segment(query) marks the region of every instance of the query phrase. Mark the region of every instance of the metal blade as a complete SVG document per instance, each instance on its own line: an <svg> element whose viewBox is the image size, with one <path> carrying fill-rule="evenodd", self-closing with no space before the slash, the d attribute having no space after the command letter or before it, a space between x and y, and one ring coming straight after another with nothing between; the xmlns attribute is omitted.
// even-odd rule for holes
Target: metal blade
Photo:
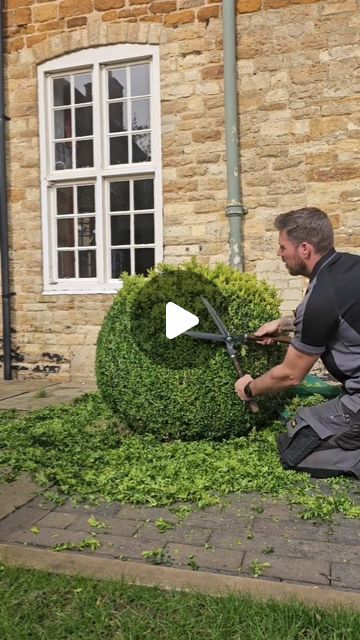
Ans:
<svg viewBox="0 0 360 640"><path fill-rule="evenodd" d="M229 336L229 333L225 325L218 315L214 308L213 307L205 297L201 296L201 298L206 307L214 322L220 331L223 336Z"/></svg>
<svg viewBox="0 0 360 640"><path fill-rule="evenodd" d="M225 343L226 341L226 337L222 335L202 332L193 331L189 330L184 332L183 335L190 336L188 337L204 340L215 342Z"/></svg>

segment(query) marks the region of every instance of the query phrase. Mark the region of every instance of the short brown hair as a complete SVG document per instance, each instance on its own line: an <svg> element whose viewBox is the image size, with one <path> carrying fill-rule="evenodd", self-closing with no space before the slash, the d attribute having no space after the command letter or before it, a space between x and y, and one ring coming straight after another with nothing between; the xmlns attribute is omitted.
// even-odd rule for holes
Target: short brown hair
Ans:
<svg viewBox="0 0 360 640"><path fill-rule="evenodd" d="M313 246L317 253L322 255L332 248L334 244L334 234L332 225L327 214L317 208L303 208L296 210L292 210L277 216L275 220L275 226L278 231L286 231L289 240L298 246L303 242L307 242Z"/></svg>

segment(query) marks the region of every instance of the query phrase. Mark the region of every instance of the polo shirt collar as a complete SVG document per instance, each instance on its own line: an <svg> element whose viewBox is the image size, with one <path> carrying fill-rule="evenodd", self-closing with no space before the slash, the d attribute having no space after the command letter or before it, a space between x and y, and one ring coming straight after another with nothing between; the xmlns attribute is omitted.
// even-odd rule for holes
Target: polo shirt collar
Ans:
<svg viewBox="0 0 360 640"><path fill-rule="evenodd" d="M309 281L311 282L317 274L318 272L325 263L336 254L336 252L335 248L331 248L328 252L321 257L314 267L309 277Z"/></svg>

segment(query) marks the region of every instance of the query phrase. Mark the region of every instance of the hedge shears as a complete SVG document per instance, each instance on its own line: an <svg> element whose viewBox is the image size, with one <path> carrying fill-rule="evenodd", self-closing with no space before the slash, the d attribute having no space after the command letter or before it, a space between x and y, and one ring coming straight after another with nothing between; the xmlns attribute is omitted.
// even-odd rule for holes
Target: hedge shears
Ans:
<svg viewBox="0 0 360 640"><path fill-rule="evenodd" d="M214 308L206 298L201 295L201 298L209 313L220 332L219 334L188 330L182 334L192 338L208 341L225 345L231 360L240 379L244 374L241 368L236 349L236 345L243 345L250 341L260 341L267 338L271 338L276 342L289 344L291 340L290 336L283 335L275 336L271 335L267 335L259 337L252 334L243 334L234 336L230 334L226 326L219 316ZM246 403L253 413L257 413L259 409L258 403L254 400L250 400Z"/></svg>

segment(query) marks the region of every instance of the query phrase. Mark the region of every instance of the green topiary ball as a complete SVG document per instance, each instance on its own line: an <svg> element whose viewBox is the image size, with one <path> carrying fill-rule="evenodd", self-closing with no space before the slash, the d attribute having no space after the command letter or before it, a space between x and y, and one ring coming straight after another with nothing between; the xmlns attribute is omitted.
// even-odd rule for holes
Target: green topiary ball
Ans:
<svg viewBox="0 0 360 640"><path fill-rule="evenodd" d="M152 434L163 440L227 439L231 437L245 435L254 427L261 428L269 425L281 408L284 399L279 395L259 398L260 412L253 415L233 391L237 377L236 372L224 347L202 342L183 336L172 341L174 368L164 358L165 366L159 360L149 357L149 337L144 329L140 336L134 336L134 323L142 288L154 278L158 278L154 291L158 292L162 285L159 276L170 272L191 271L215 284L225 305L217 309L230 332L236 335L255 331L261 324L279 316L279 298L275 288L263 281L258 281L254 275L239 272L222 263L211 269L193 261L178 267L159 265L149 273L149 277L124 275L123 287L116 297L105 319L98 338L96 358L96 372L98 388L105 402L117 417L134 432ZM242 370L256 377L281 360L284 347L265 347L252 343L238 348ZM161 353L165 340L165 302L162 313L154 313L155 305L150 296L143 296L141 314L151 329L151 351ZM193 311L194 295L192 290L181 290L181 302L177 302L179 290L169 291L169 284L165 277L167 289L163 297ZM199 326L194 329L218 332L210 317L207 326ZM140 347L142 336L146 342L145 351ZM211 357L202 358L199 349ZM195 363L193 356L197 354Z"/></svg>

